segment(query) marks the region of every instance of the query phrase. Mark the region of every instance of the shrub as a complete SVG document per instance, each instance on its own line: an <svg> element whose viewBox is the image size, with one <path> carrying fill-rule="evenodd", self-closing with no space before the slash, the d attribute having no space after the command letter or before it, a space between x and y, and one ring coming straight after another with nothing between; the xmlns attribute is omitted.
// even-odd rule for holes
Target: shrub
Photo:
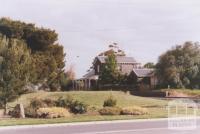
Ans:
<svg viewBox="0 0 200 134"><path fill-rule="evenodd" d="M82 114L87 112L87 105L82 102L77 101L73 101L73 102L70 106L70 111L73 113L78 114Z"/></svg>
<svg viewBox="0 0 200 134"><path fill-rule="evenodd" d="M121 108L115 107L105 107L101 109L100 108L99 113L102 115L120 115L121 111Z"/></svg>
<svg viewBox="0 0 200 134"><path fill-rule="evenodd" d="M46 99L42 101L49 107L55 107L56 105L56 101L55 101L51 99Z"/></svg>
<svg viewBox="0 0 200 134"><path fill-rule="evenodd" d="M70 96L66 97L68 98L64 98L60 97L56 102L56 106L60 107L69 108L70 108L70 106L73 102L74 101L72 97Z"/></svg>
<svg viewBox="0 0 200 134"><path fill-rule="evenodd" d="M25 113L26 117L34 118L37 117L37 110L40 108L54 107L56 106L56 102L54 100L48 99L43 100L41 99L35 98L31 100L30 104L31 105L25 108Z"/></svg>
<svg viewBox="0 0 200 134"><path fill-rule="evenodd" d="M30 107L34 108L35 109L49 107L55 107L56 105L56 101L49 99L43 99L45 100L34 98L35 99L31 100Z"/></svg>
<svg viewBox="0 0 200 134"><path fill-rule="evenodd" d="M71 112L75 114L82 114L86 112L87 112L87 108L88 106L82 102L75 100L71 99L73 98L69 96L68 97L64 99L65 98L59 98L56 103L56 106L61 107L67 108L70 109Z"/></svg>
<svg viewBox="0 0 200 134"><path fill-rule="evenodd" d="M42 118L57 118L66 117L70 117L70 114L68 110L64 108L56 107L53 107L49 108L39 108L37 111L37 117Z"/></svg>
<svg viewBox="0 0 200 134"><path fill-rule="evenodd" d="M114 96L110 96L109 98L104 101L103 107L115 107L117 103L117 100L112 97Z"/></svg>
<svg viewBox="0 0 200 134"><path fill-rule="evenodd" d="M31 118L36 118L37 116L37 109L33 108L29 106L30 107L26 107L25 110L25 116Z"/></svg>
<svg viewBox="0 0 200 134"><path fill-rule="evenodd" d="M131 107L127 107L122 109L121 112L122 115L141 115L148 114L148 113L147 109L141 107L135 106Z"/></svg>
<svg viewBox="0 0 200 134"><path fill-rule="evenodd" d="M35 98L31 100L30 105L31 108L36 109L44 107L47 107L47 105L43 100L36 98Z"/></svg>

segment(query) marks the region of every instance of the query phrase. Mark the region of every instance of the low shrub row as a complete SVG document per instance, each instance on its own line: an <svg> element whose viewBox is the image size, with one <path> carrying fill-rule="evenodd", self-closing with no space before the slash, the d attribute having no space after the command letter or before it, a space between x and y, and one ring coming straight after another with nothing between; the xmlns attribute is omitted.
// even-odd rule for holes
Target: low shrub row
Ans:
<svg viewBox="0 0 200 134"><path fill-rule="evenodd" d="M34 98L31 102L29 106L25 108L25 113L26 117L30 117L34 118L38 117L43 118L55 118L62 117L62 113L61 115L62 112L67 112L66 113L67 116L69 111L70 112L74 114L82 114L87 112L87 110L88 106L82 102L72 99L74 98L68 97L66 98L60 98L57 100L45 99L45 100ZM59 112L59 108L61 112L60 114ZM66 110L63 110L64 109Z"/></svg>
<svg viewBox="0 0 200 134"><path fill-rule="evenodd" d="M147 109L141 107L135 106L131 107L127 107L123 108L115 107L105 107L99 110L99 113L102 115L143 115L148 114L148 113Z"/></svg>
<svg viewBox="0 0 200 134"><path fill-rule="evenodd" d="M67 98L58 98L57 100L45 99L44 100L35 98L35 99L32 100L29 106L30 107L26 107L25 110L26 117L39 118L52 118L69 117L70 115L70 113L75 114L82 114L86 113L90 115L90 114L94 115L98 114L103 115L141 115L148 114L148 113L147 109L140 107L136 106L121 108L117 107L117 100L111 96L107 99L105 100L103 104L103 108L99 110L99 109L89 107L84 103L77 100L75 100L70 96L65 97Z"/></svg>

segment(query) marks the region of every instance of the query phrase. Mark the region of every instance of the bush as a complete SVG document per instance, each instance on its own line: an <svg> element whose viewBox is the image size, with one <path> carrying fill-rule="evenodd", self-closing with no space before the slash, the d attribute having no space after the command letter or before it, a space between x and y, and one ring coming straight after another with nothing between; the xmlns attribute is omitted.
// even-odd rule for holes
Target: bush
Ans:
<svg viewBox="0 0 200 134"><path fill-rule="evenodd" d="M54 100L48 99L43 100L41 99L33 98L35 99L31 100L30 107L34 108L35 109L49 107L55 107L56 106L56 102Z"/></svg>
<svg viewBox="0 0 200 134"><path fill-rule="evenodd" d="M70 117L70 114L68 110L64 108L56 107L53 107L49 108L39 108L37 111L37 117L42 118L57 118L66 117Z"/></svg>
<svg viewBox="0 0 200 134"><path fill-rule="evenodd" d="M82 102L77 101L73 101L73 102L70 106L70 111L73 113L78 114L82 114L87 112L87 105Z"/></svg>
<svg viewBox="0 0 200 134"><path fill-rule="evenodd" d="M101 109L100 108L99 113L102 115L120 115L121 111L121 108L115 107L105 107Z"/></svg>
<svg viewBox="0 0 200 134"><path fill-rule="evenodd" d="M42 101L49 107L55 107L56 105L56 101L55 101L51 99L46 99Z"/></svg>
<svg viewBox="0 0 200 134"><path fill-rule="evenodd" d="M37 116L37 109L33 108L29 106L30 107L26 107L25 110L25 116L31 118L36 118Z"/></svg>
<svg viewBox="0 0 200 134"><path fill-rule="evenodd" d="M141 115L148 114L148 113L147 109L141 107L135 106L133 107L127 107L122 109L121 112L122 115Z"/></svg>
<svg viewBox="0 0 200 134"><path fill-rule="evenodd" d="M40 99L35 98L31 100L30 105L31 108L36 109L40 108L47 107L47 105L44 101Z"/></svg>
<svg viewBox="0 0 200 134"><path fill-rule="evenodd" d="M70 106L73 102L74 101L72 97L70 96L66 97L68 98L64 98L60 97L56 102L56 106L59 107L70 108Z"/></svg>
<svg viewBox="0 0 200 134"><path fill-rule="evenodd" d="M104 102L103 107L115 107L117 103L117 100L115 99L111 96L106 100Z"/></svg>
<svg viewBox="0 0 200 134"><path fill-rule="evenodd" d="M54 100L48 99L46 99L44 100L35 98L31 100L30 104L31 105L25 108L25 113L26 117L35 118L37 117L37 110L40 108L54 107L56 106L56 102Z"/></svg>
<svg viewBox="0 0 200 134"><path fill-rule="evenodd" d="M64 98L59 98L56 103L56 106L61 107L67 108L70 109L71 112L75 114L82 114L86 112L87 112L87 108L88 106L82 102L76 100L76 101L71 98L73 97L68 96L67 98L63 99Z"/></svg>

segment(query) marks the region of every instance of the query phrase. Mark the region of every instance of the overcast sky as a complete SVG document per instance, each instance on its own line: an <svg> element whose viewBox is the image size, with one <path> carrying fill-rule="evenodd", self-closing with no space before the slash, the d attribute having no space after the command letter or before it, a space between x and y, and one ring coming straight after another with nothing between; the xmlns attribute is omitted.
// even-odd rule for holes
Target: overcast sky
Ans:
<svg viewBox="0 0 200 134"><path fill-rule="evenodd" d="M124 49L129 56L133 56L137 61L142 63L151 62L157 62L158 56L176 44L181 44L186 41L200 41L200 0L0 0L1 4L0 13L0 17L9 17L13 19L21 20L34 23L38 26L48 27L56 30L59 35L59 42L64 46L67 57L66 56L67 66L73 64L77 73L77 77L81 77L91 65L93 58L99 53L104 50L106 50L108 45L114 42L118 43L121 48Z"/></svg>

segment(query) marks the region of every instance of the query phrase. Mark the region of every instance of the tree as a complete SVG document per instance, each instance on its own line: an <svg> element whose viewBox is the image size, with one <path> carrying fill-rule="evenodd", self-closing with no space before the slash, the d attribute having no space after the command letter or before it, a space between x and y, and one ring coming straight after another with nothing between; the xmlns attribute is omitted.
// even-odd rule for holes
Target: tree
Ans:
<svg viewBox="0 0 200 134"><path fill-rule="evenodd" d="M118 82L118 77L120 73L119 72L117 68L117 64L116 57L114 53L112 53L108 55L105 61L105 64L103 66L99 76L99 82L102 84L117 84Z"/></svg>
<svg viewBox="0 0 200 134"><path fill-rule="evenodd" d="M111 54L113 54L117 56L126 56L125 52L121 49L120 48L117 43L112 43L114 44L109 45L109 50L103 52L98 55L101 56L107 56Z"/></svg>
<svg viewBox="0 0 200 134"><path fill-rule="evenodd" d="M15 99L25 92L25 89L22 88L28 83L30 79L31 69L31 64L32 60L31 58L30 51L25 43L25 42L15 39L9 39L4 36L0 35L0 100L3 104L5 111L6 114L7 112L7 102Z"/></svg>
<svg viewBox="0 0 200 134"><path fill-rule="evenodd" d="M40 82L42 83L47 82L44 84L49 84L49 87L55 87L55 85L59 85L60 78L61 72L64 72L65 61L64 60L65 56L63 46L57 43L58 35L55 31L47 28L44 28L36 27L35 24L22 22L20 21L16 21L9 18L1 18L0 21L0 33L7 36L9 38L15 38L19 40L24 40L27 46L27 47L31 49L31 57L33 57L33 62L32 66L35 71L33 74L33 78L35 84Z"/></svg>
<svg viewBox="0 0 200 134"><path fill-rule="evenodd" d="M69 69L64 73L62 74L61 79L61 89L65 91L68 90L73 87L73 80L75 80L75 75L76 75L74 70L74 66L72 64Z"/></svg>
<svg viewBox="0 0 200 134"><path fill-rule="evenodd" d="M149 62L145 64L144 67L145 68L155 68L155 64L151 62Z"/></svg>
<svg viewBox="0 0 200 134"><path fill-rule="evenodd" d="M160 83L163 87L167 87L169 85L174 88L199 88L200 86L200 47L198 43L189 42L185 42L183 45L179 45L172 49L168 51L159 57L159 60L156 66L157 70L157 73L159 77Z"/></svg>

